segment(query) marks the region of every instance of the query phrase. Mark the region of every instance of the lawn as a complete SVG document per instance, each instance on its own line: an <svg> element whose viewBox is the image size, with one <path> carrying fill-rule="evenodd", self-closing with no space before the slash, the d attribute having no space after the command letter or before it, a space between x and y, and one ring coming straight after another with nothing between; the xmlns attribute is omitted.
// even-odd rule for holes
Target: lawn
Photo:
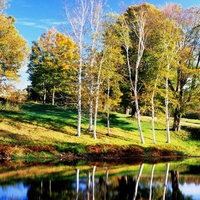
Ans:
<svg viewBox="0 0 200 200"><path fill-rule="evenodd" d="M107 137L106 120L106 113L99 113L99 116L97 124L97 139L93 140L93 133L87 131L88 125L87 113L83 112L82 121L82 133L80 137L76 136L77 116L77 111L54 106L37 104L23 104L20 109L8 109L0 111L0 158L18 159L21 158L27 159L50 158L58 158L67 155L72 157L75 156L83 156L85 155L105 157L108 155L114 159L116 159L115 155L120 158L129 156L139 156L151 157L184 155L195 156L200 156L200 132L199 126L200 122L197 120L182 119L183 129L179 132L175 132L171 131L171 144L166 144L166 133L164 125L164 119L160 118L156 122L156 137L157 145L153 144L152 140L151 125L151 118L144 116L141 118L143 131L145 140L145 144L141 144L139 134L137 127L136 119L124 114L116 113L111 113L111 135Z"/></svg>

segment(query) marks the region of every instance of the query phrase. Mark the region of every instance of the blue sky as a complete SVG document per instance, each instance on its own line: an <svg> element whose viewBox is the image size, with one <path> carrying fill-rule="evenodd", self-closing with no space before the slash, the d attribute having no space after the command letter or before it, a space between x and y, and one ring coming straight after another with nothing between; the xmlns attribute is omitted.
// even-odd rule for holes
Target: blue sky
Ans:
<svg viewBox="0 0 200 200"><path fill-rule="evenodd" d="M8 2L10 6L5 11L6 14L11 15L17 20L15 25L19 32L28 42L31 47L32 41L37 40L40 35L53 26L58 27L65 20L62 16L63 12L62 7L62 0L48 0L50 1L44 0L9 0ZM166 2L171 2L180 4L184 7L196 6L200 6L200 0L172 0L168 1L162 0L149 0L145 1L139 0L124 0L124 5L128 6L136 4L143 2L147 2L155 5L156 6L161 6L166 4ZM109 10L119 13L120 9L119 5L122 0L108 0L107 3L109 7ZM26 87L28 83L27 81L26 66L19 72L22 74L21 83L17 86L22 89Z"/></svg>

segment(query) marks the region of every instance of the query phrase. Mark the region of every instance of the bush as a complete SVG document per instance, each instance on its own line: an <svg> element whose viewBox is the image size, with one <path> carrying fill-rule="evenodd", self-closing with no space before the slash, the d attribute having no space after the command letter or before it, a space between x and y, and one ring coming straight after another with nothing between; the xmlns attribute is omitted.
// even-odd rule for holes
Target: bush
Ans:
<svg viewBox="0 0 200 200"><path fill-rule="evenodd" d="M21 108L20 104L11 102L4 102L0 101L0 110L3 111L13 111L17 112L21 110Z"/></svg>

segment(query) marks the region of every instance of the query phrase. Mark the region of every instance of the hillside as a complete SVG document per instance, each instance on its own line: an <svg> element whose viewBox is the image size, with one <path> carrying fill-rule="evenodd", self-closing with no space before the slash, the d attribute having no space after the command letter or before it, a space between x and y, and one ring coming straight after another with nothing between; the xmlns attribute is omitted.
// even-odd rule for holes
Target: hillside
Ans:
<svg viewBox="0 0 200 200"><path fill-rule="evenodd" d="M104 161L105 160L116 162L136 160L152 161L157 161L161 159L174 159L175 157L190 156L200 156L199 143L200 138L199 127L200 122L187 119L182 119L182 130L179 132L171 132L171 144L166 144L166 134L164 126L164 119L160 118L157 120L156 133L156 137L157 145L153 144L151 133L150 117L142 117L142 124L145 140L145 144L141 144L138 130L136 120L126 115L117 113L112 113L111 118L111 136L106 136L106 115L100 112L97 130L97 139L93 140L93 133L87 131L87 114L83 112L82 127L82 134L80 137L76 136L76 128L77 114L75 110L66 110L60 107L37 104L25 104L19 109L9 109L0 111L0 155L1 159L25 159L29 160L42 159L66 159L70 160L77 159Z"/></svg>

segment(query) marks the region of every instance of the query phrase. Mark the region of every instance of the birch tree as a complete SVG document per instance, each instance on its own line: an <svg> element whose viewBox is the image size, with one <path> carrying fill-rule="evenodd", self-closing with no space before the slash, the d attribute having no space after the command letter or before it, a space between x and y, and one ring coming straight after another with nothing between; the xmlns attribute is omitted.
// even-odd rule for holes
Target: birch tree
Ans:
<svg viewBox="0 0 200 200"><path fill-rule="evenodd" d="M185 113L192 107L195 107L199 105L199 100L196 95L200 85L199 82L199 77L198 75L200 66L198 61L200 57L199 51L200 43L199 37L200 31L200 10L198 7L194 7L183 9L180 5L174 4L168 4L163 8L163 12L167 18L173 21L178 26L180 27L181 31L180 33L181 37L178 41L179 49L177 53L177 59L178 63L173 67L176 67L176 79L168 79L169 87L173 94L174 98L176 101L173 106L173 118L174 116L173 125L173 131L180 131L180 124L181 116Z"/></svg>
<svg viewBox="0 0 200 200"><path fill-rule="evenodd" d="M142 130L140 116L139 98L138 91L138 82L139 70L144 52L149 32L149 30L147 26L148 10L150 8L149 4L142 4L138 6L133 6L129 7L127 11L122 15L121 24L122 28L120 34L123 39L123 45L125 50L129 76L130 81L132 90L134 95L134 99L135 103L137 120L138 128L140 134L140 138L142 143L145 143ZM136 55L135 64L131 63L133 62L130 55L130 50L132 49L133 50L132 38L130 37L133 37L137 41L135 51ZM133 34L135 36L130 36L132 32Z"/></svg>
<svg viewBox="0 0 200 200"><path fill-rule="evenodd" d="M140 134L141 142L144 143L145 143L142 130L140 118L140 113L138 91L138 80L139 68L142 57L144 52L146 40L147 38L147 33L145 29L146 23L146 14L145 10L141 10L140 12L136 13L134 13L135 17L135 22L130 24L129 26L133 31L136 35L138 39L137 55L135 67L135 74L134 84L132 87L134 93L135 101L136 113L137 117L138 127ZM129 70L129 75L131 79L131 77L130 68Z"/></svg>
<svg viewBox="0 0 200 200"><path fill-rule="evenodd" d="M139 183L142 173L144 166L144 164L141 164L140 167L136 181L135 187L133 200L135 200L137 196L138 191L138 187Z"/></svg>
<svg viewBox="0 0 200 200"><path fill-rule="evenodd" d="M116 35L115 28L114 30L114 25L116 22L116 18L117 17L112 14L108 16L106 16L104 23L104 29L102 33L102 50L103 51L98 54L98 59L96 59L96 66L98 66L97 72L96 85L95 97L94 120L94 128L93 135L95 140L96 138L96 133L97 115L99 104L99 99L100 89L103 90L107 91L105 103L107 115L107 133L109 136L110 132L110 108L118 103L120 99L119 100L120 95L119 84L121 77L117 71L124 61L123 60L123 56L121 53L121 44L118 37ZM110 92L112 88L112 94L111 96ZM115 95L118 94L118 97ZM102 89L100 87L101 85ZM112 106L111 104L112 101Z"/></svg>
<svg viewBox="0 0 200 200"><path fill-rule="evenodd" d="M141 93L140 91L140 102L145 105L140 109L145 113L148 113L150 110L151 114L152 139L153 143L156 144L155 129L155 122L156 114L158 114L159 110L157 107L159 107L159 102L157 98L160 92L158 88L162 81L162 70L163 70L160 62L159 61L161 56L161 52L163 52L159 49L162 47L163 42L161 39L162 35L161 31L163 27L162 26L162 22L165 20L163 15L162 12L154 7L152 7L150 13L149 11L148 15L151 19L151 20L150 22L149 20L147 25L152 31L149 32L148 39L146 43L147 49L144 55L143 63L142 67L142 71L140 80L142 88L143 88Z"/></svg>
<svg viewBox="0 0 200 200"><path fill-rule="evenodd" d="M154 172L156 164L153 164L152 167L151 171L151 175L149 187L150 187L149 192L150 190L149 195L149 200L152 200L152 190L153 182Z"/></svg>
<svg viewBox="0 0 200 200"><path fill-rule="evenodd" d="M89 15L89 5L88 0L75 0L70 6L70 1L65 1L64 4L64 9L66 17L68 22L71 27L71 32L67 33L71 35L78 46L79 52L79 56L78 67L79 65L78 72L78 97L77 101L78 117L77 132L77 136L81 136L81 127L82 107L82 72L84 60L85 46L85 41L87 33L87 28L88 28L87 24L87 20ZM65 29L66 32L69 29Z"/></svg>
<svg viewBox="0 0 200 200"><path fill-rule="evenodd" d="M99 56L99 60L100 58L99 62L98 66L99 66L97 77L96 85L95 100L94 116L94 126L93 135L94 139L97 139L96 133L97 121L98 108L99 104L98 106L99 100L99 96L101 81L102 71L102 67L103 65L105 52L103 50L102 55Z"/></svg>
<svg viewBox="0 0 200 200"><path fill-rule="evenodd" d="M89 32L91 39L89 39L91 44L89 46L89 59L87 71L87 75L89 80L89 122L88 131L92 131L93 121L93 105L95 89L95 80L94 76L95 74L94 70L95 66L94 65L97 58L98 52L101 47L102 30L103 20L103 8L105 5L106 1L104 0L90 0L89 3L90 1L89 18L88 16L90 27Z"/></svg>
<svg viewBox="0 0 200 200"><path fill-rule="evenodd" d="M166 69L165 81L166 79L165 88L166 89L165 96L165 105L166 125L166 129L167 139L167 143L170 143L170 133L169 114L169 91L170 93L169 86L169 79L173 79L173 75L172 75L171 71L173 71L173 66L175 65L177 57L176 55L179 49L178 42L180 38L180 32L178 27L177 29L175 25L172 21L171 23L169 20L165 22L163 29L163 39L162 37L163 43L163 59L165 59L165 63Z"/></svg>
<svg viewBox="0 0 200 200"><path fill-rule="evenodd" d="M104 78L104 85L106 93L106 97L105 104L107 116L107 135L110 135L110 110L119 104L121 95L120 88L120 84L122 81L122 77L120 73L119 74L120 69L124 63L124 57L122 53L121 44L121 40L120 42L119 38L116 33L115 29L116 19L119 17L116 15L110 14L106 20L105 25L105 31L103 35L103 40L105 53L105 57L103 65L104 65L102 75Z"/></svg>
<svg viewBox="0 0 200 200"><path fill-rule="evenodd" d="M166 196L166 192L167 188L168 178L170 166L170 163L167 163L166 165L165 178L163 192L163 198L161 199L165 200Z"/></svg>

